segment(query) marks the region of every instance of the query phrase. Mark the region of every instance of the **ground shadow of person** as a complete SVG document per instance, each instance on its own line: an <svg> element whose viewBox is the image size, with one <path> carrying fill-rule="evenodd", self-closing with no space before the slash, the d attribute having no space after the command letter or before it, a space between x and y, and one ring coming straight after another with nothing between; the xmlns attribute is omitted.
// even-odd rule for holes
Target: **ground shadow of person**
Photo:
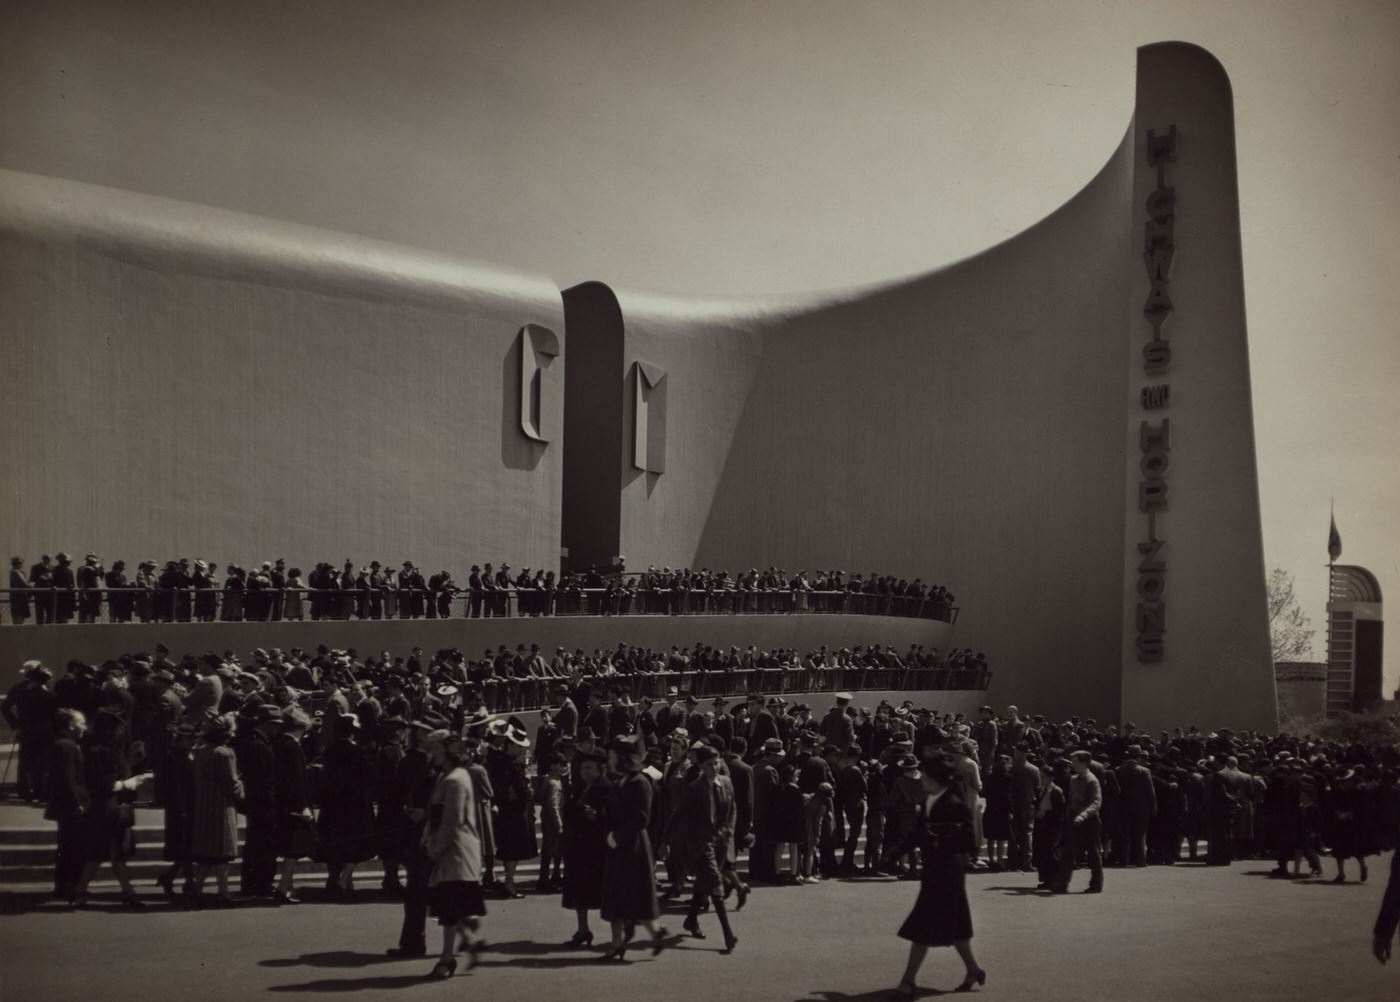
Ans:
<svg viewBox="0 0 1400 1002"><path fill-rule="evenodd" d="M853 994L837 991L814 991L796 1001L798 1002L889 1002L893 988L886 987L868 992ZM918 987L914 998L920 998L938 996L945 993L937 989L925 987Z"/></svg>
<svg viewBox="0 0 1400 1002"><path fill-rule="evenodd" d="M271 992L296 993L308 992L321 993L353 992L358 991L388 991L424 985L428 982L424 974L420 973L392 976L379 976L356 979L325 979L298 984L272 986L267 989Z"/></svg>
<svg viewBox="0 0 1400 1002"><path fill-rule="evenodd" d="M359 968L381 963L392 962L396 959L381 953L364 953L346 950L304 954L295 958L276 958L259 961L259 966L271 968L287 968L303 966L331 968Z"/></svg>
<svg viewBox="0 0 1400 1002"><path fill-rule="evenodd" d="M1055 895L1047 888L1030 887L1013 885L990 885L981 889L985 892L1002 892L1006 895L1042 897L1049 898Z"/></svg>

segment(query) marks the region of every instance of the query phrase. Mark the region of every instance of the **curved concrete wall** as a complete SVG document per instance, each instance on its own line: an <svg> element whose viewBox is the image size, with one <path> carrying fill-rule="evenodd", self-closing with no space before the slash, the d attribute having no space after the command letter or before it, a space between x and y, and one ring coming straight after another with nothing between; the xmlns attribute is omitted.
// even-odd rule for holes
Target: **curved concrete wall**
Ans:
<svg viewBox="0 0 1400 1002"><path fill-rule="evenodd" d="M1005 244L936 272L848 293L757 303L680 302L586 283L561 294L553 283L349 237L49 179L0 173L0 417L10 431L0 442L7 504L0 544L28 557L62 548L136 559L181 554L227 560L412 560L462 573L473 559L554 567L561 542L575 567L624 555L628 564L894 573L950 586L962 611L956 642L988 653L1001 698L1056 716L1079 714L1156 725L1273 727L1275 718L1249 393L1230 86L1217 63L1196 47L1171 42L1140 50L1136 120L1101 172L1064 208ZM1154 295L1171 294L1171 365L1145 373L1141 349L1152 336L1144 253L1150 204L1175 243ZM562 350L540 390L541 442L522 433L520 328L532 323L556 332ZM1141 423L1171 420L1171 455L1151 460L1171 499L1146 519ZM1170 161L1148 161L1148 130L1177 137ZM771 646L786 627L770 616L755 624L754 642ZM1144 603L1162 655L1142 662ZM1161 569L1143 572L1139 543L1148 538ZM588 630L661 629L628 619Z"/></svg>
<svg viewBox="0 0 1400 1002"><path fill-rule="evenodd" d="M620 546L630 566L829 568L920 577L952 588L962 609L957 642L985 650L998 674L998 690L1053 716L1079 714L1151 725L1272 727L1276 716L1267 634L1242 295L1231 94L1217 63L1195 47L1170 42L1139 53L1139 117L1099 175L1062 209L1012 240L949 269L808 303L731 304L671 302L619 291L623 352L610 357L620 390L623 431L589 458L597 468L621 468ZM1181 138L1181 162L1172 169L1180 202L1181 316L1183 364L1147 381L1174 384L1173 420L1186 435L1172 461L1173 504L1162 520L1168 587L1165 657L1148 665L1136 661L1142 348L1145 336L1144 204L1159 180L1144 158L1145 129L1174 126ZM647 472L634 454L638 364L667 379L664 472ZM567 302L570 329L593 322L584 303Z"/></svg>
<svg viewBox="0 0 1400 1002"><path fill-rule="evenodd" d="M0 174L0 420L8 431L0 440L6 502L0 541L6 555L94 551L129 561L185 556L244 564L282 556L308 570L317 560L416 561L430 572L444 565L463 577L471 560L557 567L561 500L562 406L545 407L547 445L519 432L519 329L532 322L564 336L560 293L552 282L336 234L87 185L4 172Z"/></svg>

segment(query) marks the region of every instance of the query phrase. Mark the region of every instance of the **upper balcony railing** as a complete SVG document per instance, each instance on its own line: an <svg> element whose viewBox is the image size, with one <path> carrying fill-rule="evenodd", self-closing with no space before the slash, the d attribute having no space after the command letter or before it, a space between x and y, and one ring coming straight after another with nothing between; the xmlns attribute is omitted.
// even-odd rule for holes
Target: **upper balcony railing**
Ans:
<svg viewBox="0 0 1400 1002"><path fill-rule="evenodd" d="M926 619L955 624L960 610L944 600L926 597L846 591L642 588L566 588L555 590L524 588L434 591L419 589L317 589L302 587L252 589L104 587L99 589L0 589L0 622L7 625L112 623L318 621L478 618L531 618L545 616L640 616L772 614L846 614Z"/></svg>

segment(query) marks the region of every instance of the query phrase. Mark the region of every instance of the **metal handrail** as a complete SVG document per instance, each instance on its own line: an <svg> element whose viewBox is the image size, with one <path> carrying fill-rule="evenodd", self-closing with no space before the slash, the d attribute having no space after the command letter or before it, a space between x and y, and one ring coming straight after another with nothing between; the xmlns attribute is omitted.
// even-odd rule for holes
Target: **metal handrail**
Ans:
<svg viewBox="0 0 1400 1002"><path fill-rule="evenodd" d="M104 587L98 588L0 588L0 623L15 625L19 619L37 623L216 622L306 620L357 620L595 616L769 614L846 614L928 619L956 625L960 608L937 599L843 591L747 590L730 587L698 589L606 588L455 588L445 591L411 588L317 589L303 586L269 589Z"/></svg>

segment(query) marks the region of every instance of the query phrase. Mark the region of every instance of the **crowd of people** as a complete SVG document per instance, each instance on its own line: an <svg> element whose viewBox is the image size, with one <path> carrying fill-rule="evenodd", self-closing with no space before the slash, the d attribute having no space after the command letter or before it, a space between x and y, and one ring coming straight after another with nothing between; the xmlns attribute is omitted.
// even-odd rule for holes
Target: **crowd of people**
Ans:
<svg viewBox="0 0 1400 1002"><path fill-rule="evenodd" d="M374 561L367 565L318 563L308 574L280 559L246 567L198 560L141 561L131 577L123 560L114 561L109 570L98 555L89 553L76 569L69 554L60 552L55 559L45 554L25 572L23 557L12 557L7 602L12 624L93 623L105 617L110 622L170 622L421 619L513 616L827 612L951 619L954 597L945 587L887 575L848 575L841 570L791 574L778 568L737 573L652 567L640 574L607 573L596 568L568 574L525 567L514 573L509 563L474 565L461 586L450 571L426 572L407 560L399 567Z"/></svg>
<svg viewBox="0 0 1400 1002"><path fill-rule="evenodd" d="M246 668L232 655L173 661L137 653L95 668L74 662L56 682L47 666L31 661L1 707L20 735L22 794L44 804L59 830L54 893L81 904L100 866L111 864L128 908L144 905L124 868L132 852L132 801L148 777L165 816L163 893L198 907L231 906L231 865L238 861L242 894L296 904L296 862L309 856L325 864L325 893L354 901L356 867L378 857L384 890L404 897L404 920L395 956L427 956L426 915L438 916L444 946L433 976L452 974L458 948L475 958L486 897L554 893L575 919L573 947L592 945L591 912L610 925L605 959L622 959L638 926L646 927L658 952L670 936L658 923L662 896L688 901L684 931L702 937L701 915L715 915L728 952L738 944L731 920L755 883L798 885L835 877L924 874L920 900L901 934L914 943L902 990L910 991L927 946L954 946L963 957L969 988L987 977L972 955L962 875L977 869L1035 873L1044 893L1066 893L1079 866L1088 866L1090 894L1104 891L1104 868L1269 859L1280 878L1323 876L1322 856L1333 857L1339 883L1353 860L1363 881L1368 858L1394 847L1400 823L1400 751L1290 736L1181 729L1156 734L1074 718L1061 722L985 707L972 719L891 701L863 708L845 691L819 710L776 694L700 699L687 691L642 703L577 661L547 680L550 705L532 736L518 717L487 712L478 682L452 674L452 651L427 659L357 658L352 652L323 650L306 660L258 651ZM522 887L517 866L540 859L536 886Z"/></svg>

